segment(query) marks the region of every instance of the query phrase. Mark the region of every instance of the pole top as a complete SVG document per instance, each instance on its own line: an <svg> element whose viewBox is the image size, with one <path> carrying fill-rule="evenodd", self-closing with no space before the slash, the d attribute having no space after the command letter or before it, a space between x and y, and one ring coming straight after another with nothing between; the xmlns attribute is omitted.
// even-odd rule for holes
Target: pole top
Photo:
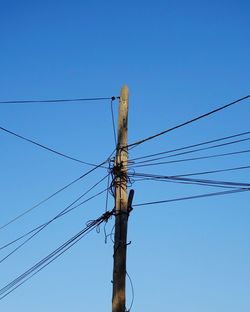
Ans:
<svg viewBox="0 0 250 312"><path fill-rule="evenodd" d="M128 87L129 86L125 85L121 88L120 97L121 99L126 100L128 99L128 94L129 92Z"/></svg>

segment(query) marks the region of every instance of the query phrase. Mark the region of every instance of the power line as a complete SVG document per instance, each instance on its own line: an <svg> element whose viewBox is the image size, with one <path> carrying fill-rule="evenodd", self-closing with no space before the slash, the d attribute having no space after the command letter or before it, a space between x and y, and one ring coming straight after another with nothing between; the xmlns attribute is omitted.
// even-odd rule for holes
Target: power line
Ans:
<svg viewBox="0 0 250 312"><path fill-rule="evenodd" d="M157 182L172 183L178 184L191 185L197 185L201 186L217 188L230 189L236 189L239 187L233 186L229 186L221 185L210 183L192 182L191 181L189 182L182 181L176 180L178 181L171 179L172 180L164 179L144 178L140 178L135 180L137 181L135 182L140 181L153 181Z"/></svg>
<svg viewBox="0 0 250 312"><path fill-rule="evenodd" d="M183 174L172 176L173 177L182 177L189 176L200 175L209 174L225 172L232 171L247 169L249 169L250 167L250 166L240 166L242 167L237 167L222 169L214 170L199 172L189 173Z"/></svg>
<svg viewBox="0 0 250 312"><path fill-rule="evenodd" d="M130 276L126 270L126 274L129 280L131 288L131 292L132 296L131 303L129 309L126 310L126 312L130 312L133 306L135 294L134 296L134 288L132 280Z"/></svg>
<svg viewBox="0 0 250 312"><path fill-rule="evenodd" d="M172 178L179 177L192 176L199 175L203 175L217 173L232 171L234 171L246 169L250 169L250 165L246 166L236 167L227 168L223 169L220 169L207 171L195 172L181 174L175 175L168 176ZM148 173L142 173L132 172L128 174L131 176L131 177L143 175L148 175Z"/></svg>
<svg viewBox="0 0 250 312"><path fill-rule="evenodd" d="M0 260L0 264L4 261L26 244L43 230L54 221L73 210L85 203L105 192L106 192L106 189L101 191L73 207L72 206L98 185L105 179L106 179L108 175L105 176L105 177L100 180L96 183L84 193L81 195L75 200L65 208L61 211L54 217L48 221L32 230L11 242L7 244L0 249L2 249L23 238L27 236L35 231L35 233L33 234L24 241L13 250L1 259Z"/></svg>
<svg viewBox="0 0 250 312"><path fill-rule="evenodd" d="M53 221L69 213L74 210L80 206L93 199L107 191L107 189L105 189L88 198L80 203L63 212L59 215L59 214L55 217L31 230L13 240L1 246L0 245L0 250L2 250L13 244L22 239L33 233L41 228L43 228L45 227ZM22 244L17 247L21 247L24 245ZM33 238L33 237L34 236L30 237ZM23 242L26 243L26 242L27 241ZM3 260L2 258L1 262ZM13 253L12 251L11 254ZM69 206L67 207L69 208ZM15 249L14 251L16 251Z"/></svg>
<svg viewBox="0 0 250 312"><path fill-rule="evenodd" d="M159 201L145 202L146 203L133 204L133 207L145 206L147 205L160 204L174 202L187 200L203 198L208 197L225 195L242 192L250 191L250 188L240 188L240 189L225 191L221 192L209 193L199 195L184 197L177 198L164 200Z"/></svg>
<svg viewBox="0 0 250 312"><path fill-rule="evenodd" d="M149 180L163 182L186 184L215 187L226 188L250 187L250 183L237 182L227 181L210 180L204 179L196 179L180 177L167 176L150 174L141 174L139 173L134 175L137 177L141 177L143 181L144 180Z"/></svg>
<svg viewBox="0 0 250 312"><path fill-rule="evenodd" d="M0 225L0 230L4 229L5 228L9 225L16 221L30 212L36 208L40 206L57 195L71 186L91 173L109 161L109 159L108 159L103 162L83 174L79 177L75 179L71 182L66 185L57 191L41 201L33 206L29 208L10 220L6 223L1 226Z"/></svg>
<svg viewBox="0 0 250 312"><path fill-rule="evenodd" d="M250 140L249 136L248 138L241 139L228 142L214 145L207 147L206 147L195 149L188 151L178 153L171 155L154 158L147 160L140 161L135 163L136 164L146 163L153 162L157 160L159 160L174 157L183 155L193 153L198 152L215 148L220 148L218 147L226 146L230 145L244 142Z"/></svg>
<svg viewBox="0 0 250 312"><path fill-rule="evenodd" d="M111 102L111 111L112 123L113 131L115 146L117 146L117 141L116 137L117 139L116 130L114 116L113 102L114 100L112 97Z"/></svg>
<svg viewBox="0 0 250 312"><path fill-rule="evenodd" d="M51 103L70 102L74 102L93 101L97 101L108 100L113 99L114 100L118 98L118 97L113 96L111 97L102 97L84 98L79 98L61 99L57 99L39 100L16 100L4 101L0 101L0 104L22 104L39 103Z"/></svg>
<svg viewBox="0 0 250 312"><path fill-rule="evenodd" d="M97 165L92 163L86 162L68 155L65 154L57 151L51 148L37 142L21 135L14 132L10 130L0 126L0 130L1 130L16 137L39 147L46 150L63 157L74 161L80 163L87 165L96 167Z"/></svg>
<svg viewBox="0 0 250 312"><path fill-rule="evenodd" d="M246 132L238 133L236 134L220 138L207 141L190 145L179 148L174 149L156 153L143 156L131 159L130 160L131 162L134 161L152 157L170 153L179 151L187 149L204 145L221 141L245 135L250 134L250 130Z"/></svg>
<svg viewBox="0 0 250 312"><path fill-rule="evenodd" d="M27 281L55 260L69 249L85 236L99 226L104 222L107 222L109 218L113 215L113 211L109 211L105 213L100 217L88 223L86 227L68 240L63 244L56 249L47 256L38 262L29 269L9 283L0 290L0 300L1 300L8 295Z"/></svg>
<svg viewBox="0 0 250 312"><path fill-rule="evenodd" d="M244 150L227 153L218 154L206 156L197 157L189 158L182 159L169 161L161 162L150 164L132 165L131 164L131 168L145 167L159 165L174 163L184 162L188 161L192 161L206 159L214 158L219 157L230 156L240 154L249 153L250 151L249 149L245 150Z"/></svg>
<svg viewBox="0 0 250 312"><path fill-rule="evenodd" d="M250 95L247 95L232 102L222 106L218 108L201 115L197 117L191 119L175 126L171 128L165 130L156 134L130 144L128 144L127 148L131 148L138 145L146 142L167 133L177 129L194 122L213 114L217 112L225 109L240 102L249 98L250 98Z"/></svg>

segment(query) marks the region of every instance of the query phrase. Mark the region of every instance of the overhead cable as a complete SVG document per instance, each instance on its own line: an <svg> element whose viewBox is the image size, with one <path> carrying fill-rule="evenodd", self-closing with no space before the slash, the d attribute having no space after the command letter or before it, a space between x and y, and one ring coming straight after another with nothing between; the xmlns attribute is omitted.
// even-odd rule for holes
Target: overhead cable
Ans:
<svg viewBox="0 0 250 312"><path fill-rule="evenodd" d="M74 206L77 202L92 190L98 185L105 179L107 178L107 174L105 177L100 180L96 183L90 188L65 208L48 221L25 234L14 240L13 241L6 244L0 248L0 250L5 248L30 234L33 234L30 236L23 242L16 247L12 251L2 258L0 260L0 264L4 261L26 244L43 230L54 221L85 203L102 194L107 191L105 189L83 201Z"/></svg>
<svg viewBox="0 0 250 312"><path fill-rule="evenodd" d="M5 228L9 225L16 221L30 212L36 208L40 206L57 195L71 186L85 177L103 165L109 161L109 159L106 160L95 166L95 168L93 168L83 174L66 185L49 196L31 207L25 210L21 213L7 222L1 226L0 225L0 230L4 229Z"/></svg>
<svg viewBox="0 0 250 312"><path fill-rule="evenodd" d="M38 262L34 265L5 286L0 289L0 300L1 300L23 284L55 260L69 249L79 241L85 236L99 226L104 222L107 222L109 218L113 215L113 211L109 211L105 213L100 217L88 223L86 227L68 240L63 244L56 249L47 256Z"/></svg>
<svg viewBox="0 0 250 312"><path fill-rule="evenodd" d="M113 103L114 99L112 97L111 102L111 113L112 123L113 133L114 137L115 147L117 146L117 137L115 124L114 115Z"/></svg>
<svg viewBox="0 0 250 312"><path fill-rule="evenodd" d="M92 163L86 162L81 160L65 154L57 151L51 148L37 142L21 135L14 132L10 130L0 126L0 130L1 130L16 137L39 147L46 150L58 155L76 162L91 166L96 167L97 165Z"/></svg>
<svg viewBox="0 0 250 312"><path fill-rule="evenodd" d="M212 193L208 193L204 194L177 198L164 200L148 202L136 204L133 204L133 207L136 207L150 205L160 204L174 202L182 201L187 200L198 199L208 197L217 196L226 195L230 194L243 192L250 191L250 188L238 188L240 189L225 191Z"/></svg>
<svg viewBox="0 0 250 312"><path fill-rule="evenodd" d="M70 102L74 102L93 101L97 101L108 100L113 99L114 100L119 97L112 96L114 97L102 97L84 98L78 98L60 99L56 99L38 100L16 100L4 101L0 101L0 104L21 104L40 103L53 103Z"/></svg>
<svg viewBox="0 0 250 312"><path fill-rule="evenodd" d="M194 172L181 174L175 175L171 175L168 177L182 177L191 176L202 175L218 173L232 171L242 170L246 169L250 169L250 165L246 165L248 166L233 167L222 169L213 170L207 171ZM143 175L146 176L151 176L151 174L145 173L129 172L128 175L132 177L139 176L139 177ZM163 175L162 177L164 177Z"/></svg>
<svg viewBox="0 0 250 312"><path fill-rule="evenodd" d="M164 175L150 174L136 173L132 176L140 177L151 178L155 180L159 179L160 180L174 181L193 182L212 185L212 184L219 185L223 185L237 187L250 187L250 183L240 182L225 181L206 179L196 179L179 176L168 176Z"/></svg>
<svg viewBox="0 0 250 312"><path fill-rule="evenodd" d="M69 213L74 210L80 206L93 199L107 191L107 189L105 189L101 191L83 201L76 205L70 208L67 206L68 209L60 214L59 214L53 218L46 222L36 227L22 235L11 241L1 246L0 245L0 250L2 250L6 248L20 240L28 236L38 230L42 228L42 229L55 220ZM32 238L34 237L32 236L26 241L20 245L8 255L6 256L9 256L19 249ZM4 259L3 258L0 262L0 264L2 260L6 260ZM34 234L36 235L38 232Z"/></svg>
<svg viewBox="0 0 250 312"><path fill-rule="evenodd" d="M228 156L243 154L248 153L250 152L250 149L246 149L248 150L242 150L233 152L218 154L197 157L180 159L179 160L175 160L160 162L148 164L131 165L130 167L133 168L145 167L152 166L161 165L166 164L183 162L190 161L200 160L214 158Z"/></svg>
<svg viewBox="0 0 250 312"><path fill-rule="evenodd" d="M172 154L173 155L163 156L146 160L135 162L135 164L149 163L152 162L163 159L179 156L192 153L198 152L211 149L218 148L231 145L234 144L241 143L250 140L249 136L248 138L241 139L228 142L214 145L207 147L200 148L191 150L178 153Z"/></svg>
<svg viewBox="0 0 250 312"><path fill-rule="evenodd" d="M160 152L152 154L142 156L130 159L131 162L143 159L161 155L179 151L191 148L209 144L233 138L250 134L250 130L246 132L238 133L236 134L220 138L207 141L190 145L179 148L174 149Z"/></svg>
<svg viewBox="0 0 250 312"><path fill-rule="evenodd" d="M210 111L197 117L193 118L175 126L167 129L156 134L135 142L127 145L128 148L131 148L138 145L146 142L150 140L154 139L167 133L182 127L192 123L209 116L215 113L225 109L238 103L249 98L250 98L250 95L247 95L232 102L225 105L221 106L216 109Z"/></svg>
<svg viewBox="0 0 250 312"><path fill-rule="evenodd" d="M202 175L218 173L232 171L242 170L246 169L250 169L250 166L248 165L249 166L233 167L224 169L220 169L207 171L197 172L182 174L176 175L171 177L182 177L189 176Z"/></svg>

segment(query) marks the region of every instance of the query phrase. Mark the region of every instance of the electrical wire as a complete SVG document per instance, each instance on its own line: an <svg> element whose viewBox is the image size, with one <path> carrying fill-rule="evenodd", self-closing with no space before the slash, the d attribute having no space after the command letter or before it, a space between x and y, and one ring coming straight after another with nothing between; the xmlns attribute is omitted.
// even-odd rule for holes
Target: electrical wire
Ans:
<svg viewBox="0 0 250 312"><path fill-rule="evenodd" d="M55 260L69 249L79 241L85 236L103 223L104 221L107 222L109 218L113 215L113 211L109 211L104 214L99 218L88 223L86 227L68 240L63 244L56 249L47 256L38 262L30 268L9 283L7 285L0 289L0 300L1 300L8 295L27 281Z"/></svg>
<svg viewBox="0 0 250 312"><path fill-rule="evenodd" d="M175 175L168 176L171 177L180 177L191 176L202 175L218 173L232 171L234 171L246 169L250 169L250 165L246 166L236 167L227 168L223 169L221 169L206 171L197 172L187 173ZM148 173L141 173L133 172L129 172L128 175L132 177L136 177L138 175L148 175Z"/></svg>
<svg viewBox="0 0 250 312"><path fill-rule="evenodd" d="M231 186L221 185L212 183L208 183L202 182L204 183L198 182L189 182L181 181L170 179L152 178L139 178L135 179L135 182L146 181L162 182L167 183L183 184L186 185L197 185L201 186L212 187L228 189L236 189L239 187L235 186Z"/></svg>
<svg viewBox="0 0 250 312"><path fill-rule="evenodd" d="M146 174L142 174L138 173L134 175L138 177L152 178L150 179L154 180L158 180L165 181L163 180L170 181L174 181L192 183L197 183L200 185L206 185L211 186L215 185L222 186L238 187L250 187L250 183L237 182L227 181L210 180L204 179L197 179L187 178L179 176L166 176L162 175Z"/></svg>
<svg viewBox="0 0 250 312"><path fill-rule="evenodd" d="M145 206L147 205L160 204L174 202L182 201L187 200L198 199L208 197L217 196L226 195L230 194L243 192L250 191L250 188L238 188L240 189L225 191L212 193L208 193L204 194L177 198L164 200L148 202L136 204L133 204L133 207Z"/></svg>
<svg viewBox="0 0 250 312"><path fill-rule="evenodd" d="M126 312L130 312L133 306L134 300L134 288L132 280L130 276L126 270L126 274L129 280L131 288L132 296L131 302L130 306L128 310L126 310Z"/></svg>
<svg viewBox="0 0 250 312"><path fill-rule="evenodd" d="M51 152L64 158L69 159L76 162L87 165L95 167L98 165L92 163L86 162L81 160L65 154L57 151L56 150L46 146L28 138L14 132L1 126L0 125L0 130L1 130L18 138L30 143L43 149Z"/></svg>
<svg viewBox="0 0 250 312"><path fill-rule="evenodd" d="M238 103L249 98L250 98L250 95L247 95L232 102L225 105L219 107L206 113L199 116L186 121L173 127L167 129L156 134L143 139L127 145L128 148L133 148L131 147L137 146L150 140L154 139L167 133L182 127L192 123L209 116L215 113L225 109Z"/></svg>
<svg viewBox="0 0 250 312"><path fill-rule="evenodd" d="M97 101L108 100L117 98L119 97L102 97L84 98L80 98L62 99L57 99L39 100L16 100L4 101L0 101L0 104L21 104L40 103L51 103L70 102L74 102L93 101Z"/></svg>
<svg viewBox="0 0 250 312"><path fill-rule="evenodd" d="M75 206L72 206L76 203L87 194L103 181L107 178L107 174L105 177L100 180L96 183L90 188L65 208L57 214L53 218L41 225L32 230L18 238L1 247L1 249L11 245L12 243L16 242L22 238L23 238L34 232L36 232L33 234L15 248L9 253L1 259L0 260L0 264L16 252L33 238L37 235L49 225L54 221L85 203L105 192L106 192L106 189L101 191L80 203Z"/></svg>
<svg viewBox="0 0 250 312"><path fill-rule="evenodd" d="M0 230L1 230L5 228L9 225L16 221L30 212L36 208L40 206L57 195L71 186L85 177L103 165L109 161L109 159L106 160L95 166L95 168L93 168L83 174L82 175L66 185L54 193L49 196L38 203L29 208L10 220L6 223L1 226L0 225Z"/></svg>
<svg viewBox="0 0 250 312"><path fill-rule="evenodd" d="M107 191L107 189L105 189L101 191L83 201L76 205L71 208L69 207L72 205L67 206L68 209L64 211L63 211L48 221L36 227L22 235L15 239L4 245L0 246L0 250L2 250L13 244L22 239L26 237L36 231L47 226L49 224L55 220L65 215L74 210L80 206L93 199ZM93 189L97 184L96 184L90 189L78 198L79 199L85 195ZM97 183L99 184L101 181Z"/></svg>
<svg viewBox="0 0 250 312"><path fill-rule="evenodd" d="M232 171L234 171L246 169L250 169L250 168L249 164L248 166L235 167L223 169L220 169L208 171L197 172L191 173L181 174L173 176L170 177L182 177L189 176L202 175L218 173Z"/></svg>
<svg viewBox="0 0 250 312"><path fill-rule="evenodd" d="M161 165L166 164L183 162L190 161L200 160L214 158L228 156L237 155L242 154L249 153L250 151L249 149L245 150L244 150L232 152L219 154L204 156L189 158L182 159L169 161L154 163L150 164L132 165L131 164L131 168L147 167L150 166Z"/></svg>
<svg viewBox="0 0 250 312"><path fill-rule="evenodd" d="M72 207L66 211L63 212L52 219L40 225L26 233L16 239L1 247L1 249L3 249L20 240L25 237L26 237L32 233L34 233L33 235L27 238L24 242L19 245L13 250L11 252L1 259L0 258L0 263L4 262L9 257L16 252L26 244L34 237L40 233L40 231L41 231L51 223L57 219L69 213L74 210L80 206L102 194L107 191L105 189L101 191L92 196L85 200L75 206Z"/></svg>
<svg viewBox="0 0 250 312"><path fill-rule="evenodd" d="M211 143L215 143L221 141L234 138L236 137L243 136L249 134L250 134L250 130L246 132L238 133L236 134L220 138L207 141L194 144L186 146L179 148L174 149L156 153L130 159L130 162L143 159L161 155L179 151L191 148L209 144Z"/></svg>
<svg viewBox="0 0 250 312"><path fill-rule="evenodd" d="M111 101L111 115L112 121L113 133L114 137L115 147L117 146L117 139L116 139L117 137L115 123L114 117L114 113L113 104L114 98L112 98Z"/></svg>
<svg viewBox="0 0 250 312"><path fill-rule="evenodd" d="M243 138L245 139L241 139L228 142L214 145L207 147L206 147L195 149L188 151L178 153L171 155L154 158L137 162L134 163L136 164L148 163L153 162L159 160L160 160L173 157L179 156L187 154L198 152L206 150L217 148L234 144L241 143L250 140L250 138Z"/></svg>

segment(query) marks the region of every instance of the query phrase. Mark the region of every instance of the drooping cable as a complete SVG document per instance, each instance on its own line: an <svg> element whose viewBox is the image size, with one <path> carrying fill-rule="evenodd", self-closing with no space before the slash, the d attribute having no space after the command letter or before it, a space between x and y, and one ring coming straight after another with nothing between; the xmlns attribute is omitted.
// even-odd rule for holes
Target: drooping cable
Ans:
<svg viewBox="0 0 250 312"><path fill-rule="evenodd" d="M43 149L51 152L64 158L69 159L76 162L91 166L96 167L97 165L92 163L86 162L81 160L65 154L57 151L56 150L39 143L33 140L16 133L8 129L1 126L0 125L0 130L1 130L18 138L30 143Z"/></svg>
<svg viewBox="0 0 250 312"><path fill-rule="evenodd" d="M126 270L126 274L129 280L131 288L132 297L131 302L129 308L125 311L127 312L131 312L133 306L134 300L134 288L133 284L132 279Z"/></svg>
<svg viewBox="0 0 250 312"><path fill-rule="evenodd" d="M167 129L156 134L143 139L127 145L128 148L132 148L133 146L137 146L150 140L154 139L167 133L187 125L192 123L209 116L220 111L225 109L249 98L250 98L250 95L248 95L234 101L227 104L219 107L206 113L199 116L186 121L173 127Z"/></svg>

